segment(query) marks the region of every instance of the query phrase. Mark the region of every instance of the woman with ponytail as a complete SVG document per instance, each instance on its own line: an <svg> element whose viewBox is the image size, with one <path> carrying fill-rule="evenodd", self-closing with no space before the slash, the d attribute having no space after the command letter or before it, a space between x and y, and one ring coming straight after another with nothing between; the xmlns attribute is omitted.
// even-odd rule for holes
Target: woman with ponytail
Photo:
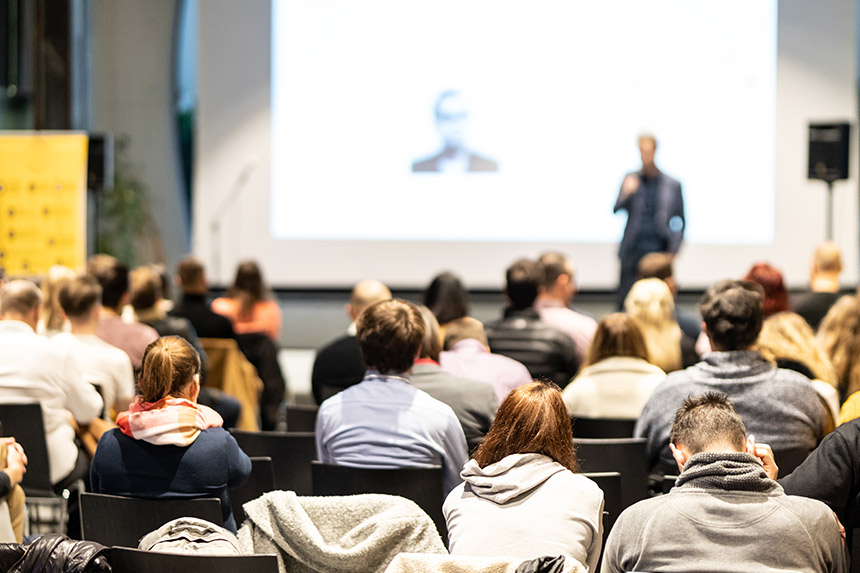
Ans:
<svg viewBox="0 0 860 573"><path fill-rule="evenodd" d="M230 434L222 428L223 420L214 410L198 404L200 359L193 347L181 337L168 336L157 339L146 348L138 380L139 394L126 412L117 415L117 428L105 433L99 442L91 467L91 484L93 492L141 498L214 497L220 498L225 527L235 532L236 526L226 489L240 486L247 478L251 469L250 460Z"/></svg>

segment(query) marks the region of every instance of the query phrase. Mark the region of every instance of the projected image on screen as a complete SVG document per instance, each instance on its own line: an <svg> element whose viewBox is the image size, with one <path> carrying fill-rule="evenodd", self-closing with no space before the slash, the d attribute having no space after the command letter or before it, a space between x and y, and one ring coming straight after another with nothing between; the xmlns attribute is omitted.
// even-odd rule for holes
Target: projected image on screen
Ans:
<svg viewBox="0 0 860 573"><path fill-rule="evenodd" d="M271 232L279 240L317 240L618 242L626 219L611 212L625 175L640 168L637 135L646 131L658 136L657 167L683 183L688 242L712 244L765 244L773 239L776 53L776 0L740 0L716 3L659 0L576 3L552 0L524 5L511 1L434 2L422 5L385 0L358 3L341 0L280 0L273 2Z"/></svg>

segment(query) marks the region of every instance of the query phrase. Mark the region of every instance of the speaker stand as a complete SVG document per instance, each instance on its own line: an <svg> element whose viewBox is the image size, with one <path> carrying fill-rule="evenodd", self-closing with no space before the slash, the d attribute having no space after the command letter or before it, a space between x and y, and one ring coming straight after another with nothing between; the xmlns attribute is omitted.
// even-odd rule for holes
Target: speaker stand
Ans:
<svg viewBox="0 0 860 573"><path fill-rule="evenodd" d="M827 215L826 238L829 242L834 240L833 232L833 180L827 180Z"/></svg>

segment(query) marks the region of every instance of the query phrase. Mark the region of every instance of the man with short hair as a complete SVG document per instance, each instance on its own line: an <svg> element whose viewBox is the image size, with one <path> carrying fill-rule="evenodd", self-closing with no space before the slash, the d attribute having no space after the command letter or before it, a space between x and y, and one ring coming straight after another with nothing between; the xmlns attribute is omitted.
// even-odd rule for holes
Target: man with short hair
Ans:
<svg viewBox="0 0 860 573"><path fill-rule="evenodd" d="M229 319L212 311L206 297L209 290L204 268L202 262L192 256L182 258L177 267L176 279L182 294L181 301L167 314L177 317L184 318L190 321L199 337L204 338L228 338L237 339L236 334Z"/></svg>
<svg viewBox="0 0 860 573"><path fill-rule="evenodd" d="M49 460L51 481L60 492L66 484L87 477L89 463L86 453L78 449L75 442L75 431L70 421L71 416L79 424L89 424L102 412L103 401L92 385L86 382L80 372L74 356L35 332L42 304L41 291L32 283L25 280L14 280L5 284L0 291L0 403L37 402L41 403Z"/></svg>
<svg viewBox="0 0 860 573"><path fill-rule="evenodd" d="M351 321L346 334L329 343L318 351L313 366L311 384L315 401L320 404L326 399L340 391L361 381L366 369L356 335L356 320L364 309L373 304L393 298L389 288L380 281L373 279L366 279L359 282L353 287L349 303L344 306Z"/></svg>
<svg viewBox="0 0 860 573"><path fill-rule="evenodd" d="M451 408L412 385L410 372L422 346L426 325L416 305L397 299L372 304L358 317L357 336L367 369L363 380L324 401L318 412L316 424L316 442L319 461L359 467L385 468L442 466L443 489L446 496L460 481L459 474L468 457L465 437L460 423Z"/></svg>
<svg viewBox="0 0 860 573"><path fill-rule="evenodd" d="M826 314L836 301L846 293L841 291L840 284L840 275L843 269L841 251L834 241L827 241L818 245L814 254L810 275L810 291L800 296L798 301L794 305L795 312L804 318L813 329L817 329Z"/></svg>
<svg viewBox="0 0 860 573"><path fill-rule="evenodd" d="M669 288L673 298L677 298L677 284L674 278L674 254L662 252L654 252L646 255L639 261L638 274L638 279L651 278L658 278L664 281ZM688 312L676 304L675 309L675 317L681 329L686 336L693 341L697 340L701 332L701 320L698 316Z"/></svg>
<svg viewBox="0 0 860 573"><path fill-rule="evenodd" d="M483 324L477 319L470 317L465 317L448 322L445 330L444 349L440 354L439 363L442 369L460 377L483 381L492 385L499 403L503 401L510 391L518 386L532 381L532 377L526 367L521 363L504 355L491 353Z"/></svg>
<svg viewBox="0 0 860 573"><path fill-rule="evenodd" d="M87 273L97 279L102 289L102 310L99 324L96 334L102 339L126 352L131 360L133 367L138 370L141 366L143 355L147 346L159 337L157 332L145 324L122 321L122 311L128 299L129 277L128 267L111 256L98 253L89 259L87 265Z"/></svg>
<svg viewBox="0 0 860 573"><path fill-rule="evenodd" d="M659 471L671 471L674 465L669 445L669 433L674 413L686 397L710 391L720 391L728 395L751 432L777 450L813 450L829 430L829 415L809 380L796 372L778 368L753 349L763 323L761 287L748 281L724 280L709 288L700 303L704 331L710 342L713 351L705 355L701 362L684 370L671 373L656 389L646 404L635 428L635 436L648 438L647 451L650 465Z"/></svg>
<svg viewBox="0 0 860 573"><path fill-rule="evenodd" d="M573 310L570 306L577 291L573 265L568 257L556 252L547 252L540 256L538 263L542 266L543 280L535 305L542 321L562 331L573 340L580 362L584 359L597 328L597 323L592 317Z"/></svg>
<svg viewBox="0 0 860 573"><path fill-rule="evenodd" d="M761 572L794 571L838 572L847 570L839 523L827 506L816 500L786 495L782 488L768 476L759 458L770 464L773 460L769 448L756 445L753 436L747 439L745 425L724 393L710 392L695 398L687 397L675 415L671 430L671 452L681 474L669 494L641 501L622 512L609 535L603 557L601 573L633 571L690 572Z"/></svg>
<svg viewBox="0 0 860 573"><path fill-rule="evenodd" d="M486 331L491 351L505 355L524 364L533 378L549 378L563 389L579 369L580 362L572 339L565 333L541 320L534 304L543 280L542 269L538 263L527 259L519 259L506 270L506 286L505 293L510 303L501 320L487 325Z"/></svg>
<svg viewBox="0 0 860 573"><path fill-rule="evenodd" d="M134 396L134 375L130 359L126 353L104 341L96 335L101 311L101 288L96 279L87 275L81 275L64 284L58 294L59 303L70 323L71 332L58 333L51 340L62 347L70 354L74 356L81 371L88 382L99 387L106 406L119 412L127 409Z"/></svg>

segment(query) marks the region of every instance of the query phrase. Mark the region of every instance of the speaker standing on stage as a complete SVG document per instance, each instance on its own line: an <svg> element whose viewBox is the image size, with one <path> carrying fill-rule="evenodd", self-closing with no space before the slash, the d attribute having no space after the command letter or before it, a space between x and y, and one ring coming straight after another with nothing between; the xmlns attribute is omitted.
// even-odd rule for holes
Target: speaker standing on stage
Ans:
<svg viewBox="0 0 860 573"><path fill-rule="evenodd" d="M683 238L685 224L682 192L680 182L660 171L653 162L657 146L656 138L651 135L642 135L638 141L643 166L638 172L628 173L623 180L613 212L625 209L629 215L619 250L621 272L618 290L618 303L620 309L628 291L637 278L639 260L650 252L662 252L677 253Z"/></svg>

